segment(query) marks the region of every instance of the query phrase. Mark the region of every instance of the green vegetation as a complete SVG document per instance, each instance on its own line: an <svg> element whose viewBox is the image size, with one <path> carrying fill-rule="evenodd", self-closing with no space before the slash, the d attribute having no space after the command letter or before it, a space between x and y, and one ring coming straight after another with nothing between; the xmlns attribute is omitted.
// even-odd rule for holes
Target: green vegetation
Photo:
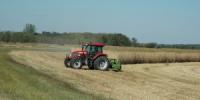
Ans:
<svg viewBox="0 0 200 100"><path fill-rule="evenodd" d="M113 34L111 33L87 33L89 32L81 33L65 33L67 32L60 34L62 33L58 33L54 32L53 33L49 32L44 32L42 34L38 34L36 35L37 39L37 42L42 43L48 43L65 44L78 44L82 42L102 42L108 44L106 45L121 46L131 46L131 42L128 37L120 33Z"/></svg>
<svg viewBox="0 0 200 100"><path fill-rule="evenodd" d="M107 44L107 45L120 46L131 46L131 42L128 37L120 33L113 34L111 33L95 33L97 34L91 33L63 33L49 32L37 33L19 32L12 32L6 31L8 32L0 32L0 41L6 42L10 42L17 43L15 42L28 43L42 43L59 44L78 44L82 42L103 42Z"/></svg>
<svg viewBox="0 0 200 100"><path fill-rule="evenodd" d="M36 30L35 25L31 24L26 24L25 28L24 28L23 32L28 33L35 33Z"/></svg>
<svg viewBox="0 0 200 100"><path fill-rule="evenodd" d="M131 39L125 35L121 33L96 33L84 32L80 33L76 32L63 32L65 33L51 32L44 31L41 33L36 33L36 29L35 25L31 24L26 24L23 30L23 32L12 32L10 31L0 32L0 41L7 42L18 43L16 42L27 43L37 43L64 44L79 44L82 42L102 42L112 46L130 46L137 47L156 48L171 48L190 49L200 49L200 44L158 44L154 42L150 43L139 43L135 37L132 37Z"/></svg>
<svg viewBox="0 0 200 100"><path fill-rule="evenodd" d="M6 31L8 32L0 32L0 41L7 42L18 43L16 42L27 43L37 43L64 44L78 44L82 42L102 42L112 46L130 46L137 47L156 48L170 48L189 49L200 49L200 45L198 44L166 44L148 43L138 43L136 38L132 38L131 41L127 36L120 33L114 33L116 34L110 33L87 33L89 32L81 33L67 33L47 32L37 33L19 32L12 32Z"/></svg>
<svg viewBox="0 0 200 100"><path fill-rule="evenodd" d="M0 99L21 100L71 100L75 100L82 99L84 100L105 99L105 98L91 94L85 93L75 88L71 85L65 82L55 79L52 77L41 73L31 68L21 64L17 63L11 59L9 55L8 54L9 51L14 50L7 47L2 47L1 45L0 52Z"/></svg>

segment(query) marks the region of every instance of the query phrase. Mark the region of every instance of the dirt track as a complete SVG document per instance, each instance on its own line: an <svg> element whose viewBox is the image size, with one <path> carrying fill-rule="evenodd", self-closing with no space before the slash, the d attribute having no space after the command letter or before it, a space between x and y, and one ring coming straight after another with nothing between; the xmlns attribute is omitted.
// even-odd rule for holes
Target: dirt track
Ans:
<svg viewBox="0 0 200 100"><path fill-rule="evenodd" d="M14 51L10 53L15 60L19 62L30 66L42 72L50 75L59 79L70 83L83 91L87 91L91 93L100 94L105 95L103 96L109 97L120 100L126 100L130 99L139 100L200 100L200 63L188 63L166 64L151 64L129 65L123 65L123 72L118 72L108 71L104 72L95 70L87 70L87 67L81 70L76 70L64 67L63 62L64 57L66 52L50 52L28 51Z"/></svg>

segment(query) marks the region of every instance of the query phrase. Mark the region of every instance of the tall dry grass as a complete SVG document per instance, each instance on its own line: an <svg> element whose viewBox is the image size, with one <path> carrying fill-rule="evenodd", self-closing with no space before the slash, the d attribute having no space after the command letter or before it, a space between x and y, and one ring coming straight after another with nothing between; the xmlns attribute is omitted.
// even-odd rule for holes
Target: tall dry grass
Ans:
<svg viewBox="0 0 200 100"><path fill-rule="evenodd" d="M130 64L147 63L164 63L181 62L200 62L200 53L183 53L167 52L153 52L155 53L149 52L127 52L119 54L118 58L121 62L121 63L126 64Z"/></svg>
<svg viewBox="0 0 200 100"><path fill-rule="evenodd" d="M182 62L200 62L200 52L199 50L195 50L177 49L158 49L142 48L124 47L107 47L105 51L109 56L110 58L114 58L118 59L124 64L131 64L148 63L165 63Z"/></svg>

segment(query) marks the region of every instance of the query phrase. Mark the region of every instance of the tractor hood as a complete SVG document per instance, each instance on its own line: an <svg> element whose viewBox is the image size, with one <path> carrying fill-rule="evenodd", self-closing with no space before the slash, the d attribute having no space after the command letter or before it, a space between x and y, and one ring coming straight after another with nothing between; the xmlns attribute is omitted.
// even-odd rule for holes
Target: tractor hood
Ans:
<svg viewBox="0 0 200 100"><path fill-rule="evenodd" d="M71 53L77 53L81 54L87 52L82 50L83 49L73 49L72 51L71 49Z"/></svg>
<svg viewBox="0 0 200 100"><path fill-rule="evenodd" d="M85 52L87 51L81 51L83 50L79 51L74 51L70 53L73 54L77 54L77 53L82 55L87 53Z"/></svg>
<svg viewBox="0 0 200 100"><path fill-rule="evenodd" d="M87 53L88 52L81 50L83 49L74 49L70 51L70 53L69 57L80 56L86 55Z"/></svg>
<svg viewBox="0 0 200 100"><path fill-rule="evenodd" d="M82 49L73 49L72 48L71 53L74 52L82 51Z"/></svg>

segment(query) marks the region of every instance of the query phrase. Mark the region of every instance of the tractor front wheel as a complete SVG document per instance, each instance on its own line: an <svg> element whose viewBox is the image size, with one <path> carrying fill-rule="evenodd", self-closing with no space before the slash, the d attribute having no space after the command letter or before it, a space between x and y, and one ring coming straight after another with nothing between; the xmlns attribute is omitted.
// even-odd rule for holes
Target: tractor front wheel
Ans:
<svg viewBox="0 0 200 100"><path fill-rule="evenodd" d="M82 68L82 64L81 59L74 59L70 61L72 63L70 64L72 68L77 69L81 69Z"/></svg>
<svg viewBox="0 0 200 100"><path fill-rule="evenodd" d="M70 60L69 59L65 59L64 61L65 67L70 67Z"/></svg>
<svg viewBox="0 0 200 100"><path fill-rule="evenodd" d="M107 58L108 57L102 56L98 57L94 62L94 65L96 69L101 70L103 71L108 70L109 66L109 62Z"/></svg>

